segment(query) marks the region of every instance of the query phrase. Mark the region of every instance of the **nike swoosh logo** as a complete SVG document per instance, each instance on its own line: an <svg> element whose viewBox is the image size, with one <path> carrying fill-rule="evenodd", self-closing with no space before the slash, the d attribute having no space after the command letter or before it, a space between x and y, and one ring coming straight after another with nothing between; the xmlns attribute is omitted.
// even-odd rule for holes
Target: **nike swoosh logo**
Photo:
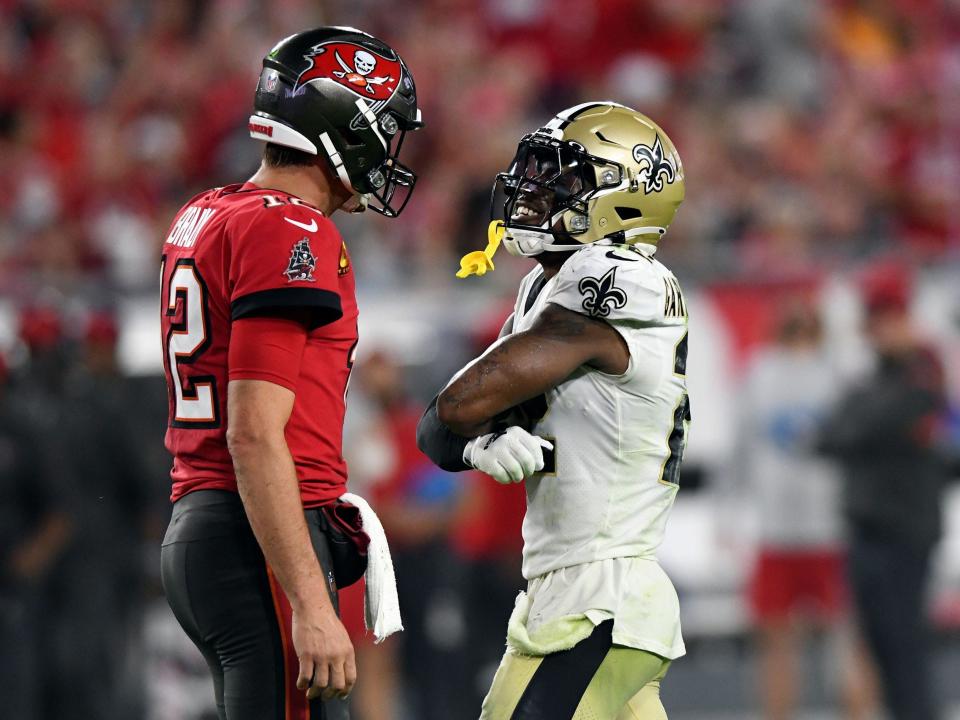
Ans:
<svg viewBox="0 0 960 720"><path fill-rule="evenodd" d="M314 219L308 224L300 222L284 216L284 220L308 232L317 232L318 226L316 220Z"/></svg>
<svg viewBox="0 0 960 720"><path fill-rule="evenodd" d="M638 262L641 258L646 260L651 263L653 263L652 258L644 254L638 250L628 249L624 249L624 252L631 252L639 257L628 257L618 254L617 250L610 250L604 255L608 258L615 260L634 262Z"/></svg>
<svg viewBox="0 0 960 720"><path fill-rule="evenodd" d="M616 260L635 262L635 261L639 261L639 258L631 258L618 255L615 251L611 250L604 255L608 258Z"/></svg>

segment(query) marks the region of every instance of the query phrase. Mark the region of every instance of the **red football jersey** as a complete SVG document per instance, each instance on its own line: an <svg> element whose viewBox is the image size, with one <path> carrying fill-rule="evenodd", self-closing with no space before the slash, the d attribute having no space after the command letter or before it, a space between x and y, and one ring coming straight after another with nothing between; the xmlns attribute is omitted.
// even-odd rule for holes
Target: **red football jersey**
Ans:
<svg viewBox="0 0 960 720"><path fill-rule="evenodd" d="M296 467L305 508L328 503L344 492L348 474L341 450L345 395L358 335L354 276L346 248L334 224L317 209L294 196L246 183L210 190L195 197L177 214L165 240L161 280L161 319L165 369L169 395L169 423L165 444L174 457L172 501L196 489L238 490L226 439L228 358L232 321L290 307L310 309L312 320L296 384L294 408L284 433Z"/></svg>

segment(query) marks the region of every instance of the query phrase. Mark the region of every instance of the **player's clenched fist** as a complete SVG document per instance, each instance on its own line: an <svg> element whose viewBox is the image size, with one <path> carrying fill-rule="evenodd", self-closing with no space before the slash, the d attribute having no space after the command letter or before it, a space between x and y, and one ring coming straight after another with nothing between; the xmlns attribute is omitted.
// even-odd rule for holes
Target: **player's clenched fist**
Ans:
<svg viewBox="0 0 960 720"><path fill-rule="evenodd" d="M323 700L347 696L356 682L357 674L353 646L342 623L332 610L321 610L302 613L294 612L292 619L292 638L299 661L298 689L306 690L307 698L312 699L322 695Z"/></svg>
<svg viewBox="0 0 960 720"><path fill-rule="evenodd" d="M543 448L552 449L553 445L550 442L528 432L520 426L511 426L502 432L486 434L473 439L466 445L463 455L464 462L474 468L487 474L500 483L519 482L544 468Z"/></svg>

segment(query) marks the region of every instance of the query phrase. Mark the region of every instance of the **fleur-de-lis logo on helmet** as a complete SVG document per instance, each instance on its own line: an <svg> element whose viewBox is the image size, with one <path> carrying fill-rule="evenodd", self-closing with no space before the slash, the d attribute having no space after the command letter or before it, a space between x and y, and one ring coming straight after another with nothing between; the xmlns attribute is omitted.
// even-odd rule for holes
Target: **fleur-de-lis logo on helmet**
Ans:
<svg viewBox="0 0 960 720"><path fill-rule="evenodd" d="M664 177L669 185L676 180L676 169L670 159L665 157L660 137L656 135L653 147L642 144L635 145L632 152L634 160L638 163L647 162L647 166L640 171L639 178L644 185L644 192L648 194L652 192L661 192L664 188Z"/></svg>
<svg viewBox="0 0 960 720"><path fill-rule="evenodd" d="M582 303L583 309L595 317L608 317L612 310L624 307L627 302L626 292L615 286L615 274L616 270L614 266L599 279L592 277L585 277L579 282L578 289L584 296Z"/></svg>

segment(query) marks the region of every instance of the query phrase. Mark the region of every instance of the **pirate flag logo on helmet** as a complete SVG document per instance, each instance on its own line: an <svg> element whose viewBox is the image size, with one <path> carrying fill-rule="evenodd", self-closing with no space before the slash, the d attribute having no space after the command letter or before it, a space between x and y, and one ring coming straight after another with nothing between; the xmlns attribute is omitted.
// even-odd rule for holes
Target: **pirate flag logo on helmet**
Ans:
<svg viewBox="0 0 960 720"><path fill-rule="evenodd" d="M295 90L316 79L331 79L355 93L372 101L388 101L396 90L402 76L402 69L398 57L390 58L356 44L348 42L328 42L315 45L305 57L311 65L298 76Z"/></svg>

